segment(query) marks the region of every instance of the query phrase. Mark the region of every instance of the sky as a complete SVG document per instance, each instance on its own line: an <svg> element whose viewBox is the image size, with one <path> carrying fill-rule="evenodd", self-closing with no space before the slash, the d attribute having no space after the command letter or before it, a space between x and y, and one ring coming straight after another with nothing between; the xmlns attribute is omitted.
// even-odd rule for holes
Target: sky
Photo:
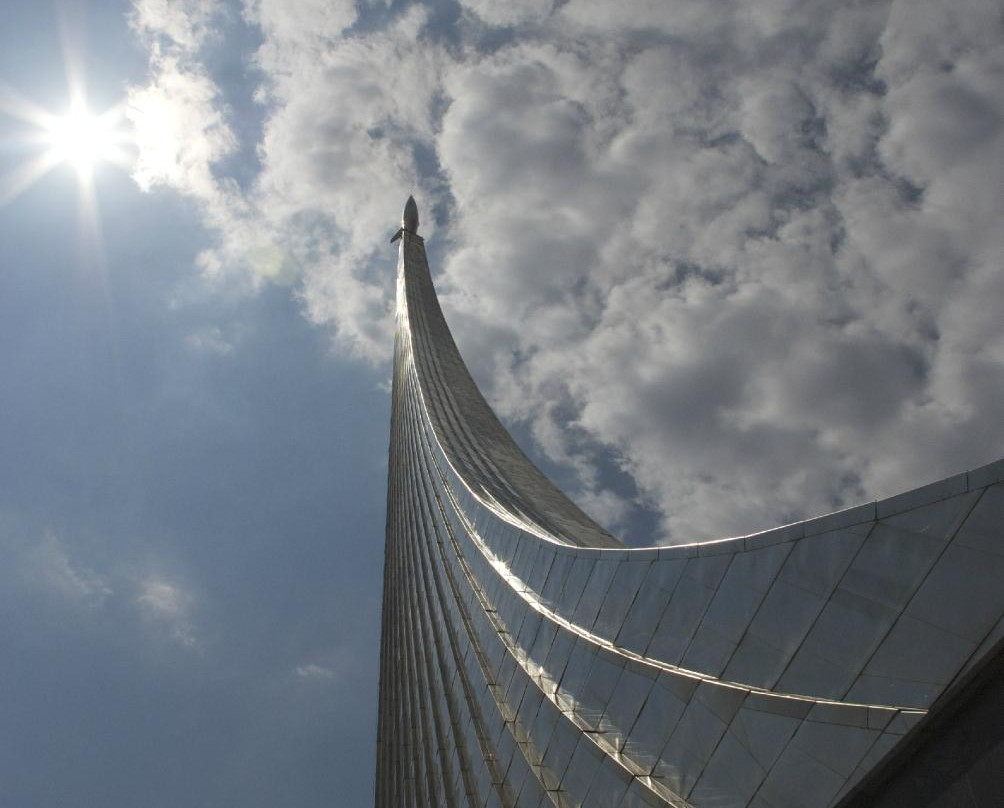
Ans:
<svg viewBox="0 0 1004 808"><path fill-rule="evenodd" d="M0 804L15 806L364 806L372 797L395 253L388 243L413 192L445 312L476 381L525 449L587 511L631 544L676 543L751 532L912 488L1004 456L1004 16L997 0L719 0L439 0L427 3L374 0L7 0L0 37L0 729Z"/></svg>

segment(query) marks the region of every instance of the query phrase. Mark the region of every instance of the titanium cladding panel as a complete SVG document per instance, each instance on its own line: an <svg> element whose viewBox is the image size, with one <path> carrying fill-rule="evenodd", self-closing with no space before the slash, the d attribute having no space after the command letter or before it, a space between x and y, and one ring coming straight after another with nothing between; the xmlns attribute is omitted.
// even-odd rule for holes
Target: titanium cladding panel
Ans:
<svg viewBox="0 0 1004 808"><path fill-rule="evenodd" d="M376 806L536 807L540 806L822 808L835 805L919 723L938 696L987 657L1004 633L1004 461L889 499L754 535L672 547L627 550L558 491L518 449L485 402L465 367L438 306L414 209L414 225L399 232L398 294L382 629Z"/></svg>

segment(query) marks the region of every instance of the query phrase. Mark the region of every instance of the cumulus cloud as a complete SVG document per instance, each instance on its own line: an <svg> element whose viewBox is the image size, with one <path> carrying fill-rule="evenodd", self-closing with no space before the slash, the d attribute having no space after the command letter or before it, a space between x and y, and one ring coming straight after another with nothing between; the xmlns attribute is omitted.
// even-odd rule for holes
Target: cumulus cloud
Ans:
<svg viewBox="0 0 1004 808"><path fill-rule="evenodd" d="M230 204L228 199L215 199L222 192L213 173L213 165L232 152L236 145L235 138L224 117L224 111L217 107L218 91L214 84L202 70L185 65L177 57L165 56L154 60L152 81L147 86L132 89L127 100L127 116L133 124L138 154L132 177L146 190L157 184L169 185L186 194L219 206Z"/></svg>
<svg viewBox="0 0 1004 808"><path fill-rule="evenodd" d="M248 0L244 5L244 13L249 20L260 27L269 47L286 48L293 46L322 50L357 20L357 14L354 0L301 0L295 3L284 2L280 0Z"/></svg>
<svg viewBox="0 0 1004 808"><path fill-rule="evenodd" d="M246 58L263 79L252 91L264 120L256 150L261 170L243 189L220 164L237 150L231 111L222 100L222 91L205 66L204 49L184 49L178 42L166 52L153 42L149 83L131 89L129 109L137 131L139 158L134 176L143 188L168 187L199 203L207 225L218 234L217 244L198 258L208 276L285 284L300 281L299 294L310 319L333 327L343 347L371 361L384 357L391 332L388 273L374 273L372 263L399 213L402 198L423 184L416 157L417 150L434 148L434 108L440 101L439 75L443 52L433 42L416 40L429 15L417 6L386 29L358 37L344 34L357 18L354 2L283 3L257 0L244 4L243 20L261 31L262 45ZM152 25L142 31L152 37Z"/></svg>
<svg viewBox="0 0 1004 808"><path fill-rule="evenodd" d="M444 119L440 156L457 200L459 245L446 267L463 323L492 322L517 360L496 364L495 398L509 415L530 420L552 458L565 461L571 447L590 457L587 437L613 454L663 516L665 533L675 541L749 530L887 494L992 458L1001 448L992 402L1002 389L1000 299L972 296L1000 276L1001 146L998 45L968 30L942 49L957 54L965 70L931 70L929 51L898 52L899 19L909 17L911 43L920 35L918 17L899 3L875 10L807 4L797 11L770 4L700 13L689 4L620 9L573 2L562 9L586 37L567 47L525 42L452 71L454 101ZM598 32L620 28L624 44L614 57ZM669 38L644 47L637 29L647 26ZM924 26L959 30L929 8ZM969 337L970 323L980 323L980 340Z"/></svg>
<svg viewBox="0 0 1004 808"><path fill-rule="evenodd" d="M1001 216L1004 212L1004 63L998 6L985 0L864 3L671 1L463 4L481 23L445 33L421 6L376 17L351 3L278 4L262 0L244 5L244 17L263 37L253 61L263 77L255 92L264 114L256 180L241 188L220 176L218 163L234 148L224 108L203 65L158 57L149 92L181 71L188 87L168 92L196 112L191 157L165 163L196 168L145 175L203 201L207 222L221 236L202 264L221 275L240 267L262 280L252 255L296 286L309 318L332 326L341 345L370 360L386 361L390 340L390 262L382 244L408 191L418 189L429 237L437 218L446 223L440 288L462 350L503 416L524 423L541 451L575 475L578 498L604 519L624 520L632 500L661 514L661 538L678 541L751 530L888 494L992 459L1004 449L994 416L1004 393L1004 330ZM605 488L614 465L634 483L616 492ZM174 41L212 39L181 33Z"/></svg>
<svg viewBox="0 0 1004 808"><path fill-rule="evenodd" d="M134 0L131 21L134 29L152 40L155 45L186 50L196 50L213 32L213 20L225 11L221 0Z"/></svg>
<svg viewBox="0 0 1004 808"><path fill-rule="evenodd" d="M309 317L316 322L332 325L346 347L367 358L384 358L390 334L389 273L373 267L373 258L384 253L386 234L400 216L401 200L422 184L416 162L416 148L432 146L441 50L432 43L415 39L427 19L418 7L395 22L389 29L365 36L304 41L285 35L273 35L270 20L259 20L266 38L255 59L269 79L260 96L270 109L260 146L263 165L256 189L257 205L292 250L303 273L301 293Z"/></svg>

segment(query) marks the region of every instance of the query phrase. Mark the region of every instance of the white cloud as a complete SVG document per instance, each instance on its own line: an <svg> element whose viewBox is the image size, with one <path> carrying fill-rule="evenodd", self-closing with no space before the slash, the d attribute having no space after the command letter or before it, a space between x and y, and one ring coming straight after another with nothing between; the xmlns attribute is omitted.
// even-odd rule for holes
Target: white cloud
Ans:
<svg viewBox="0 0 1004 808"><path fill-rule="evenodd" d="M281 0L244 0L246 18L261 28L267 43L283 48L294 46L322 50L357 20L357 14L354 0L302 0L292 3Z"/></svg>
<svg viewBox="0 0 1004 808"><path fill-rule="evenodd" d="M222 101L221 91L195 54L178 48L162 49L156 41L151 41L150 79L145 85L131 87L126 95L125 114L133 129L137 155L132 174L138 185L147 191L162 187L174 190L194 200L201 210L206 226L219 235L219 248L199 255L199 263L209 277L227 274L222 254L229 262L256 269L276 248L269 235L257 224L253 207L234 181L219 174L219 163L235 152L239 144L228 119L231 112ZM279 263L271 260L265 264L264 278L285 277L281 257ZM184 6L179 6L172 12L183 16Z"/></svg>
<svg viewBox="0 0 1004 808"><path fill-rule="evenodd" d="M987 288L997 236L990 220L1002 212L998 122L989 110L1003 108L993 95L996 55L958 48L970 61L967 94L943 77L904 101L907 83L882 93L882 19L850 8L784 17L771 8L756 18L764 34L785 36L786 48L759 64L766 41L722 18L721 9L690 19L671 6L664 31L689 37L610 59L606 43L593 43L598 58L579 59L573 82L559 65L568 52L523 43L451 72L453 100L438 143L457 203L457 248L446 268L459 293L447 297L463 324L488 323L492 339L473 340L476 365L485 366L500 341L520 359L495 366L495 399L510 416L529 418L551 458L576 465L582 432L610 450L666 516L665 529L677 540L749 530L908 487L989 459L1003 447L977 444L992 432L992 397L1004 380L998 351L1003 323L996 298L974 299L968 287ZM655 8L617 12L570 2L562 12L590 25L661 26ZM609 85L624 87L623 106L592 104L579 96L583 84L607 98ZM966 321L979 322L982 342L965 337ZM555 403L572 417L556 424ZM472 327L459 335L469 355ZM969 357L949 346L965 338ZM964 187L981 209L962 200ZM585 503L593 482L584 475Z"/></svg>
<svg viewBox="0 0 1004 808"><path fill-rule="evenodd" d="M314 681L329 681L335 678L335 673L331 668L312 663L296 667L294 672L297 677L303 680Z"/></svg>
<svg viewBox="0 0 1004 808"><path fill-rule="evenodd" d="M218 91L214 83L202 70L186 66L176 57L159 57L152 62L153 79L146 87L132 89L127 100L126 115L134 127L138 156L132 177L145 191L158 184L167 185L193 197L222 205L233 200L216 200L222 191L212 172L213 165L236 149L236 140L225 119L225 110L218 107Z"/></svg>
<svg viewBox="0 0 1004 808"><path fill-rule="evenodd" d="M48 533L27 554L24 572L30 580L68 601L95 606L100 605L115 593L105 577L71 556L64 544L53 533Z"/></svg>
<svg viewBox="0 0 1004 808"><path fill-rule="evenodd" d="M425 14L417 7L387 30L366 36L351 36L319 46L288 36L272 36L268 22L262 22L266 39L258 53L258 63L270 78L261 98L270 108L260 149L263 166L257 185L256 206L292 251L303 272L302 299L312 320L334 326L344 346L367 358L386 357L390 338L389 273L380 272L375 278L366 272L375 254L384 254L385 239L400 215L401 199L421 185L414 155L415 143L432 145L433 117L442 53L435 45L414 39L425 23Z"/></svg>
<svg viewBox="0 0 1004 808"><path fill-rule="evenodd" d="M180 586L157 576L151 576L139 581L136 602L147 621L159 631L165 632L170 639L186 647L197 647L197 638L192 616L194 597Z"/></svg>
<svg viewBox="0 0 1004 808"><path fill-rule="evenodd" d="M1004 53L999 42L999 10L990 2L793 3L789 2L567 2L513 5L500 12L466 2L487 24L519 24L511 38L479 52L482 27L458 44L439 45L426 13L414 7L378 30L359 24L353 4L247 4L245 16L263 32L256 63L266 77L257 94L265 114L257 180L243 191L216 176L220 157L232 152L226 114L203 69L185 62L177 95L196 118L192 157L147 175L200 199L221 242L203 261L222 276L235 267L253 270L255 250L286 282L295 274L308 316L333 327L342 345L371 360L389 355L391 263L384 246L407 192L418 189L426 236L434 235L432 204L450 215L440 295L465 355L504 415L525 421L544 452L577 474L580 500L613 521L623 517L624 497L603 490L597 463L615 463L632 476L643 500L664 514L663 531L675 541L749 530L897 491L993 458L1004 449L993 419L1004 389L1004 318L1001 313L1004 194Z"/></svg>
<svg viewBox="0 0 1004 808"><path fill-rule="evenodd" d="M131 23L134 29L157 44L189 51L198 49L213 33L213 18L224 12L221 0L134 0Z"/></svg>
<svg viewBox="0 0 1004 808"><path fill-rule="evenodd" d="M252 283L301 281L299 293L310 319L333 326L343 346L370 360L386 356L391 332L388 275L369 275L370 262L400 214L401 199L421 185L414 155L415 144L432 145L442 50L414 38L428 18L419 7L399 18L390 29L365 36L341 36L356 18L354 3L282 4L263 0L245 4L245 20L259 27L264 40L253 59L265 78L254 94L265 116L261 140L256 146L261 166L257 179L244 190L222 173L220 163L239 148L220 89L198 58L163 56L153 47L150 82L130 93L130 111L138 132L139 158L134 176L143 187L167 186L194 199L203 209L206 224L220 235L216 246L200 256L201 267L213 278L250 278Z"/></svg>
<svg viewBox="0 0 1004 808"><path fill-rule="evenodd" d="M207 353L225 356L232 354L235 348L233 341L227 339L220 328L216 326L202 328L187 335L185 339L186 346L191 350L198 353Z"/></svg>

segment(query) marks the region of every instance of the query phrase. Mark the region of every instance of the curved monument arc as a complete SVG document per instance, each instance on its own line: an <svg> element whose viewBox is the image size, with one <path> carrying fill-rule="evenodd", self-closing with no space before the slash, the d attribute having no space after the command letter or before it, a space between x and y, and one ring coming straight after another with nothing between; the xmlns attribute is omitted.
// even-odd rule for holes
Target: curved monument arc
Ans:
<svg viewBox="0 0 1004 808"><path fill-rule="evenodd" d="M541 787L541 798L557 804L709 804L792 806L799 777L821 783L815 805L832 805L889 751L960 672L980 661L1001 631L1004 592L978 583L971 597L939 610L943 592L977 554L999 557L1003 464L967 473L907 494L750 536L669 548L625 549L559 493L515 446L470 379L439 309L420 236L402 230L399 267L399 348L403 410L414 429L409 450L441 515L436 550L445 570L456 564L455 592L471 591L459 622L484 661L469 676L483 679L491 697L478 707L490 724L496 712L519 751L508 758L506 773L520 758ZM521 789L509 794L508 775L495 773L491 791L504 804L529 804ZM586 738L588 751L580 753L578 741L563 758L557 735ZM582 784L582 759L607 778ZM532 720L519 717L530 691L538 698ZM926 659L908 654L918 643L934 650ZM508 702L516 681L523 682L518 708ZM474 631L480 612L485 613L483 636Z"/></svg>

